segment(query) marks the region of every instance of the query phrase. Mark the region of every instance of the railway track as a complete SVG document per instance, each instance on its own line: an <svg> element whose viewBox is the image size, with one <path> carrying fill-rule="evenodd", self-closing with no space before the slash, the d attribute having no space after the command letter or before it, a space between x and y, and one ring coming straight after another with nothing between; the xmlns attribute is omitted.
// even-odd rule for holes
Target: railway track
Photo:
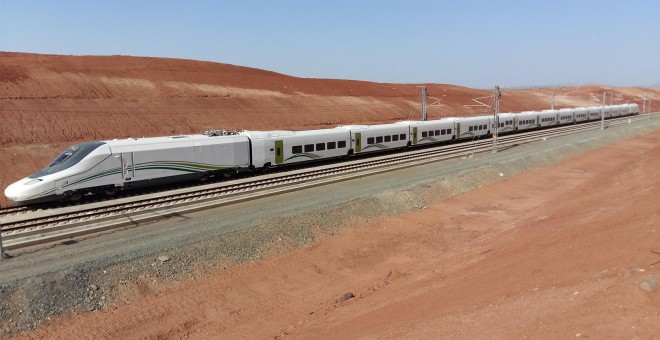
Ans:
<svg viewBox="0 0 660 340"><path fill-rule="evenodd" d="M43 210L32 210L28 207L13 207L0 210L0 219L5 249L15 249L133 225L215 207L298 190L308 187L332 183L445 159L461 157L492 149L492 138L459 143L449 144L402 153L397 153L298 170L180 189L148 195L131 197L82 205ZM520 133L503 135L498 138L498 148L504 148L511 146L600 128L600 121ZM648 119L647 115L634 116L607 120L605 125L610 126Z"/></svg>

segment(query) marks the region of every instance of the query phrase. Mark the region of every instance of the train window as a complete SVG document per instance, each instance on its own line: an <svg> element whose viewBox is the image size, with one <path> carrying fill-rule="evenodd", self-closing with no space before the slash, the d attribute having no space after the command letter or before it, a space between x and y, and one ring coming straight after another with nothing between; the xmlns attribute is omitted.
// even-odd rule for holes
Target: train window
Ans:
<svg viewBox="0 0 660 340"><path fill-rule="evenodd" d="M430 131L428 131L428 135L430 136L434 136L434 131L432 130Z"/></svg>
<svg viewBox="0 0 660 340"><path fill-rule="evenodd" d="M346 141L339 141L338 144L338 148L345 148L346 146Z"/></svg>
<svg viewBox="0 0 660 340"><path fill-rule="evenodd" d="M436 136L440 135L440 130L435 130L435 134Z"/></svg>
<svg viewBox="0 0 660 340"><path fill-rule="evenodd" d="M104 142L88 142L71 146L67 149L48 165L48 166L34 174L27 177L31 178L36 178L56 173L69 168L79 162L97 148L104 144Z"/></svg>
<svg viewBox="0 0 660 340"><path fill-rule="evenodd" d="M391 142L391 136L389 135L385 136L384 137L384 141L387 142Z"/></svg>
<svg viewBox="0 0 660 340"><path fill-rule="evenodd" d="M422 137L424 138L428 136L428 133L425 131L422 132Z"/></svg>
<svg viewBox="0 0 660 340"><path fill-rule="evenodd" d="M406 140L406 135L404 134L400 134L399 136L400 140Z"/></svg>
<svg viewBox="0 0 660 340"><path fill-rule="evenodd" d="M378 136L377 138L376 136L376 143L381 143L383 142L383 138L382 136Z"/></svg>
<svg viewBox="0 0 660 340"><path fill-rule="evenodd" d="M367 144L374 144L375 142L375 141L374 137L369 137L367 140Z"/></svg>
<svg viewBox="0 0 660 340"><path fill-rule="evenodd" d="M336 149L336 142L328 142L327 145L327 149L329 150Z"/></svg>
<svg viewBox="0 0 660 340"><path fill-rule="evenodd" d="M325 143L317 143L316 146L316 151L321 151L325 150Z"/></svg>
<svg viewBox="0 0 660 340"><path fill-rule="evenodd" d="M447 129L447 134L452 134L452 129Z"/></svg>
<svg viewBox="0 0 660 340"><path fill-rule="evenodd" d="M441 131L441 133L439 134L444 135L446 134L446 130L445 129L441 129L440 133Z"/></svg>
<svg viewBox="0 0 660 340"><path fill-rule="evenodd" d="M399 135L393 135L391 136L392 140L393 141L398 141L399 139Z"/></svg>
<svg viewBox="0 0 660 340"><path fill-rule="evenodd" d="M298 145L296 146L292 146L292 153L295 154L302 153L302 145Z"/></svg>
<svg viewBox="0 0 660 340"><path fill-rule="evenodd" d="M313 152L314 150L314 144L309 144L304 146L304 151L307 152Z"/></svg>

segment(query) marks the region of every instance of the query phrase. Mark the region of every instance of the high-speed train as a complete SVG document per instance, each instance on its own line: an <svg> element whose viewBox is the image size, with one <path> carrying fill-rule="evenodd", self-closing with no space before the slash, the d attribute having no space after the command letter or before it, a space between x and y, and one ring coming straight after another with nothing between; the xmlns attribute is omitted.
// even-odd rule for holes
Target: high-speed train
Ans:
<svg viewBox="0 0 660 340"><path fill-rule="evenodd" d="M638 114L639 109L636 103L610 106L524 112L499 114L497 128L493 115L442 119L426 121L403 121L389 124L371 125L348 125L327 129L300 131L245 131L238 133L228 133L224 131L212 131L204 134L97 141L78 144L69 147L45 168L8 186L4 192L6 197L17 205L67 200L75 201L89 194L102 194L110 196L118 191L160 184L220 176L229 177L239 172L283 166L303 162L313 162L331 158L348 157L359 154L412 147L464 139L471 139L489 136L496 130L500 134L601 119L601 110L606 118Z"/></svg>

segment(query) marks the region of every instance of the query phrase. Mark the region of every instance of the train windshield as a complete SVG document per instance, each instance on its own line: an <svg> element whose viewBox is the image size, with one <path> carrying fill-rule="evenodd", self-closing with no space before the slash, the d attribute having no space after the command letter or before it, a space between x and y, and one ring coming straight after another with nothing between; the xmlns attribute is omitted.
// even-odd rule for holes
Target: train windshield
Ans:
<svg viewBox="0 0 660 340"><path fill-rule="evenodd" d="M76 164L90 153L105 143L103 142L88 142L71 146L62 153L46 167L33 175L27 176L30 178L37 178L55 173L66 169Z"/></svg>

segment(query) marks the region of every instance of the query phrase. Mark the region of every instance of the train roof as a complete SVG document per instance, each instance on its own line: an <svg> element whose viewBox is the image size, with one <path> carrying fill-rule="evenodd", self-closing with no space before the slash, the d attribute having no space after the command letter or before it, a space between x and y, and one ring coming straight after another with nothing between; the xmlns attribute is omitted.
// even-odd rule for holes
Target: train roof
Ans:
<svg viewBox="0 0 660 340"><path fill-rule="evenodd" d="M361 125L357 124L351 125L342 125L336 127L338 128L354 130L365 130L372 129L393 128L397 128L401 127L401 124L395 122L395 123L380 124L366 125Z"/></svg>
<svg viewBox="0 0 660 340"><path fill-rule="evenodd" d="M299 136L311 136L326 135L334 133L345 133L345 129L335 128L331 128L327 129L306 130L296 131L283 130L263 131L244 131L239 134L249 137L253 139L262 139L282 137Z"/></svg>
<svg viewBox="0 0 660 340"><path fill-rule="evenodd" d="M416 124L425 125L429 124L446 123L451 123L455 122L457 118L456 118L450 117L452 118L444 118L432 120L423 121L409 120L399 121L394 124Z"/></svg>
<svg viewBox="0 0 660 340"><path fill-rule="evenodd" d="M140 145L160 144L164 144L184 142L210 142L214 143L223 142L233 142L247 139L246 137L238 135L212 136L212 137L200 134L195 134L191 135L182 135L159 137L130 138L106 140L102 141L112 147L116 147Z"/></svg>

